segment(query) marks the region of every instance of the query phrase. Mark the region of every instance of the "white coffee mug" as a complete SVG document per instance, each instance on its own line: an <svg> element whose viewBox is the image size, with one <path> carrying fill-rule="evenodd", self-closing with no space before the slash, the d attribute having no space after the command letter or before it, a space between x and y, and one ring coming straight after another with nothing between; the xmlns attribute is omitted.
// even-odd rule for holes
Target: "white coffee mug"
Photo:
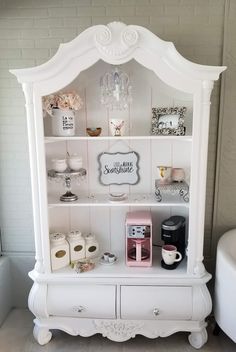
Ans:
<svg viewBox="0 0 236 352"><path fill-rule="evenodd" d="M165 264L170 265L175 264L173 263L178 262L182 260L182 255L181 253L177 251L177 247L173 245L167 244L162 246L162 258ZM178 258L175 257L179 256L178 257Z"/></svg>
<svg viewBox="0 0 236 352"><path fill-rule="evenodd" d="M172 180L172 176L171 178L172 172L172 167L168 166L157 166L158 176L159 182L163 184L167 184L171 182Z"/></svg>
<svg viewBox="0 0 236 352"><path fill-rule="evenodd" d="M125 121L121 119L110 119L109 122L110 131L112 136L123 136L125 131Z"/></svg>

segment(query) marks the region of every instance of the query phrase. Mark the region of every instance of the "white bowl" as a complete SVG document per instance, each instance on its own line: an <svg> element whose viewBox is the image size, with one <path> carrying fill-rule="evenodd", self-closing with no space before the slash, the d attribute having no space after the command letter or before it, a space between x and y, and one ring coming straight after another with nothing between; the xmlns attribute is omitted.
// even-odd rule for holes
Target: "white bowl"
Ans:
<svg viewBox="0 0 236 352"><path fill-rule="evenodd" d="M52 168L57 172L64 172L67 168L67 164L66 159L53 159L52 162Z"/></svg>
<svg viewBox="0 0 236 352"><path fill-rule="evenodd" d="M82 157L78 156L72 156L68 158L68 164L71 170L77 171L82 168Z"/></svg>

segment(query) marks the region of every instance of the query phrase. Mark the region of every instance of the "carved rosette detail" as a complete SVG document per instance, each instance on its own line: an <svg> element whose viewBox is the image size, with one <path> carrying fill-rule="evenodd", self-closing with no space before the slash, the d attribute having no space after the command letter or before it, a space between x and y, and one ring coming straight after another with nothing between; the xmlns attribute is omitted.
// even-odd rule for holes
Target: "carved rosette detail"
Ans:
<svg viewBox="0 0 236 352"><path fill-rule="evenodd" d="M100 31L95 34L95 41L98 45L105 46L109 45L112 39L112 34L109 28L105 26Z"/></svg>
<svg viewBox="0 0 236 352"><path fill-rule="evenodd" d="M143 324L138 322L137 323L132 322L114 321L99 321L95 320L94 323L96 328L103 336L108 338L114 341L125 341L131 338L134 338L135 336L138 332L143 326Z"/></svg>
<svg viewBox="0 0 236 352"><path fill-rule="evenodd" d="M110 59L118 60L123 59L130 55L135 48L139 38L139 35L137 31L121 23L114 22L108 25L110 26L103 26L96 32L95 37L95 45L102 55L104 57L109 60Z"/></svg>
<svg viewBox="0 0 236 352"><path fill-rule="evenodd" d="M136 31L133 29L128 28L126 29L122 32L122 36L121 37L124 43L128 45L129 46L133 46L137 43L138 39L138 35L137 31Z"/></svg>

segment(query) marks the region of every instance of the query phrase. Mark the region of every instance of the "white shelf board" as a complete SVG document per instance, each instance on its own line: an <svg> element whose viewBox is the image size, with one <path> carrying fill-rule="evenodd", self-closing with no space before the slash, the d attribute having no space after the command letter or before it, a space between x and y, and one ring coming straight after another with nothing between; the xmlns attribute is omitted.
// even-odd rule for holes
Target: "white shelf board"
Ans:
<svg viewBox="0 0 236 352"><path fill-rule="evenodd" d="M73 269L69 266L55 271L52 273L59 276L67 276L81 278L93 278L103 277L122 278L126 277L135 278L145 277L146 278L168 277L185 276L187 272L187 262L186 258L180 263L176 269L172 270L168 270L161 267L161 248L153 248L153 265L150 267L130 267L126 265L125 260L124 253L114 253L118 258L116 262L112 265L104 265L99 263L99 259L94 259L95 264L96 264L94 269L90 271L82 273L78 273Z"/></svg>
<svg viewBox="0 0 236 352"><path fill-rule="evenodd" d="M48 136L44 138L46 144L47 143L51 143L63 141L92 141L96 141L123 140L170 140L170 141L174 140L191 142L192 140L192 136L158 136L148 135L146 136L124 136L120 137L108 136L100 136L96 137L84 136L62 137L60 137Z"/></svg>
<svg viewBox="0 0 236 352"><path fill-rule="evenodd" d="M189 207L189 203L184 201L179 198L176 201L176 197L168 197L163 196L163 200L161 202L157 202L154 194L138 193L133 194L129 194L126 200L113 202L109 200L109 194L94 194L90 196L79 196L79 200L71 202L66 202L60 201L60 195L48 195L48 207L67 207L90 206L120 206L118 207L127 206L135 206L140 207L144 206L153 207L163 207L168 206L166 207L174 206Z"/></svg>

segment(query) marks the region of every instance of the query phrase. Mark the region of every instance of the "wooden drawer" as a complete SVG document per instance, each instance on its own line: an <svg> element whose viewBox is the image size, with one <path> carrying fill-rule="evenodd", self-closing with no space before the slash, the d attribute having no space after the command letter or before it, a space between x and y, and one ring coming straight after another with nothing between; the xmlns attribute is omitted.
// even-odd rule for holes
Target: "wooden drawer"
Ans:
<svg viewBox="0 0 236 352"><path fill-rule="evenodd" d="M66 286L58 285L50 285L48 288L48 292L47 303L49 316L50 315L73 317L86 318L116 318L116 286L108 285L70 285Z"/></svg>
<svg viewBox="0 0 236 352"><path fill-rule="evenodd" d="M192 315L192 287L171 287L149 286L121 286L121 319L151 319L170 320L191 319Z"/></svg>

